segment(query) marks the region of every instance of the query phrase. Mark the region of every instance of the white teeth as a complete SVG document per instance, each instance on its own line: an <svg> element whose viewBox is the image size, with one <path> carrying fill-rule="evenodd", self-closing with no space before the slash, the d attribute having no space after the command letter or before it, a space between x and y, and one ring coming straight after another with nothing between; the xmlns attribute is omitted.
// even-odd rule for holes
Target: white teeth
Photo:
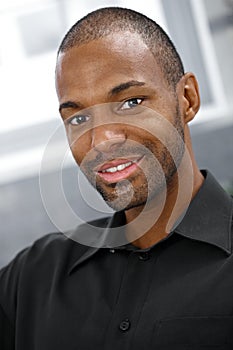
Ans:
<svg viewBox="0 0 233 350"><path fill-rule="evenodd" d="M106 169L106 172L111 172L112 173L117 171L117 168L115 167L111 167L113 168Z"/></svg>
<svg viewBox="0 0 233 350"><path fill-rule="evenodd" d="M123 170L124 169L134 163L130 161L131 162L129 162L122 164L121 164L116 167L112 167L101 171L104 173L106 172L108 173L112 173Z"/></svg>
<svg viewBox="0 0 233 350"><path fill-rule="evenodd" d="M120 171L124 169L126 167L124 166L126 165L122 164L117 166L117 170Z"/></svg>

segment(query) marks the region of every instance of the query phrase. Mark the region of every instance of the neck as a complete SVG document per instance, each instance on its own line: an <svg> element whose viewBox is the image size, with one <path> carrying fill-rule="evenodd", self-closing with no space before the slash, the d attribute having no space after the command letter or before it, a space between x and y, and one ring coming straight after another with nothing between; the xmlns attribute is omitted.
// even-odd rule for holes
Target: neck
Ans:
<svg viewBox="0 0 233 350"><path fill-rule="evenodd" d="M142 249L148 248L164 238L172 231L172 229L186 211L191 201L197 193L203 182L203 177L198 168L195 161L192 160L192 166L187 169L187 163L184 157L177 172L173 177L171 182L167 184L167 188L145 205L140 207L130 209L126 211L126 217L127 227L126 232L128 240L130 241L136 246Z"/></svg>

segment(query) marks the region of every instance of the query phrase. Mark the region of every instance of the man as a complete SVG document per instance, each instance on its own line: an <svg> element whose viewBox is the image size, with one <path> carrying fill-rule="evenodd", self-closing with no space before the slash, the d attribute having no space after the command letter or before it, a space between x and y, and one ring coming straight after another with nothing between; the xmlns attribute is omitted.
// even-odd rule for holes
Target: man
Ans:
<svg viewBox="0 0 233 350"><path fill-rule="evenodd" d="M184 73L182 62L171 41L158 25L144 16L131 10L116 8L104 8L89 14L73 26L62 41L58 53L56 71L56 86L60 107L72 153L77 163L90 182L117 213L112 217L85 224L66 234L70 239L59 233L47 235L19 254L0 274L0 349L71 349L217 349L230 349L233 345L233 260L231 247L232 219L232 200L222 189L208 171L199 172L193 153L188 125L199 109L200 101L197 82L193 73Z"/></svg>

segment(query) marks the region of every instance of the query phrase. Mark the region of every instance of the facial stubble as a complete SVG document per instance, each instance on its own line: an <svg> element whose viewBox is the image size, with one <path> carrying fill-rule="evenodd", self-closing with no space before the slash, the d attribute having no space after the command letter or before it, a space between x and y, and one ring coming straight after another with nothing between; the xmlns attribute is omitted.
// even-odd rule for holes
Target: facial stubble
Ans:
<svg viewBox="0 0 233 350"><path fill-rule="evenodd" d="M180 114L177 107L177 112L175 117L173 126L178 136L178 141L174 142L170 147L170 151L161 142L157 137L152 141L145 141L143 145L135 146L125 146L121 148L108 159L127 159L127 155L140 154L144 157L142 165L135 173L128 178L115 183L107 183L99 176L93 173L93 168L102 162L104 157L100 154L94 160L84 163L81 169L93 187L98 191L109 206L116 211L125 210L144 205L150 200L157 196L168 187L177 171L184 153L184 131L181 122Z"/></svg>

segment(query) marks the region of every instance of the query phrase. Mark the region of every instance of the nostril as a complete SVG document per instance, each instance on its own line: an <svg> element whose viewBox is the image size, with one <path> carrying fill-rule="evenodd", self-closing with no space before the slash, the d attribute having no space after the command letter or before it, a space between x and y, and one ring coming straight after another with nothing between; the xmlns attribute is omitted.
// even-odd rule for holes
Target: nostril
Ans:
<svg viewBox="0 0 233 350"><path fill-rule="evenodd" d="M109 152L122 145L126 140L126 135L122 132L117 132L116 130L112 130L106 129L106 126L101 126L103 127L98 127L93 129L92 132L92 148L94 148L102 152Z"/></svg>
<svg viewBox="0 0 233 350"><path fill-rule="evenodd" d="M115 150L119 147L123 145L126 140L125 138L120 137L116 137L109 140L105 140L98 143L95 142L92 146L97 150L103 152L111 152Z"/></svg>

